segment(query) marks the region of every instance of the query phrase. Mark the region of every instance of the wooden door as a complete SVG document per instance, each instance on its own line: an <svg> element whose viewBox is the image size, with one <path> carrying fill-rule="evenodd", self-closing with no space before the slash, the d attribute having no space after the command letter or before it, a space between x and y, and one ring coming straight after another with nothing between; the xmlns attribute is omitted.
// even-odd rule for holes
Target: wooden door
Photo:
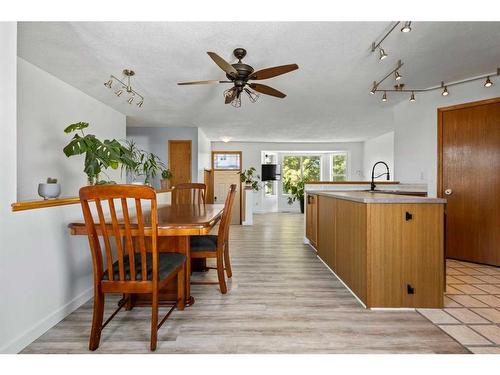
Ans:
<svg viewBox="0 0 500 375"><path fill-rule="evenodd" d="M192 144L192 140L168 140L168 164L172 174L171 185L174 186L180 183L188 183L192 182L192 158L191 154Z"/></svg>
<svg viewBox="0 0 500 375"><path fill-rule="evenodd" d="M241 224L241 188L240 177L238 173L240 171L230 170L214 170L214 203L219 204L224 204L226 198L230 188L230 185L236 184L237 188L235 198L233 202L233 207L231 220L231 224Z"/></svg>
<svg viewBox="0 0 500 375"><path fill-rule="evenodd" d="M438 110L438 131L440 151L439 188L440 195L448 200L446 212L446 256L451 258L500 266L500 98L480 102L446 108Z"/></svg>

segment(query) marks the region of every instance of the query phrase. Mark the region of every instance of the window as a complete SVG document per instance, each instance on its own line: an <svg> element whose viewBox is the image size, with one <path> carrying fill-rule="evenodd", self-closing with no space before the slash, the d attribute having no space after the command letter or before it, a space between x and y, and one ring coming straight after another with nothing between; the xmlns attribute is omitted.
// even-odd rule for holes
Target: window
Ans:
<svg viewBox="0 0 500 375"><path fill-rule="evenodd" d="M346 181L348 177L347 174L347 153L336 153L332 155L331 162L331 181Z"/></svg>
<svg viewBox="0 0 500 375"><path fill-rule="evenodd" d="M275 186L276 182L274 181L266 181L264 185L264 188L265 196L274 196L276 195L276 191Z"/></svg>
<svg viewBox="0 0 500 375"><path fill-rule="evenodd" d="M284 180L291 179L292 183L297 183L302 177L306 181L320 181L321 177L321 157L316 155L290 155L288 156L284 156L283 161L282 176ZM287 191L283 190L284 195L288 193Z"/></svg>
<svg viewBox="0 0 500 375"><path fill-rule="evenodd" d="M213 152L213 169L234 170L240 170L240 165L241 161L240 157L240 153L220 152Z"/></svg>

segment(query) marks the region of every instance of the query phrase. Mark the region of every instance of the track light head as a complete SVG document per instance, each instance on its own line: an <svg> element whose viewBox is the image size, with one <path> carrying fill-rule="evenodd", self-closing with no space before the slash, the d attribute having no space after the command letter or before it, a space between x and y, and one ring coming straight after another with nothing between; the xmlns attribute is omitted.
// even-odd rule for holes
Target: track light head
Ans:
<svg viewBox="0 0 500 375"><path fill-rule="evenodd" d="M382 97L382 102L387 102L387 95L385 91L384 92L384 93Z"/></svg>
<svg viewBox="0 0 500 375"><path fill-rule="evenodd" d="M104 83L104 86L111 89L113 82L112 78L111 80L110 78L108 81Z"/></svg>
<svg viewBox="0 0 500 375"><path fill-rule="evenodd" d="M491 81L489 76L488 76L484 84L484 87L488 87L487 88L492 86L493 84L493 82Z"/></svg>
<svg viewBox="0 0 500 375"><path fill-rule="evenodd" d="M398 81L399 81L402 77L396 69L395 74L395 80Z"/></svg>
<svg viewBox="0 0 500 375"><path fill-rule="evenodd" d="M134 99L134 97L131 97L127 100L128 104L132 104Z"/></svg>
<svg viewBox="0 0 500 375"><path fill-rule="evenodd" d="M384 60L388 55L387 55L382 47L379 47L379 58L380 60Z"/></svg>
<svg viewBox="0 0 500 375"><path fill-rule="evenodd" d="M415 96L413 90L411 96L409 100L410 102L414 102L416 101Z"/></svg>
<svg viewBox="0 0 500 375"><path fill-rule="evenodd" d="M143 105L143 102L145 101L141 100L137 103L137 105L140 109Z"/></svg>
<svg viewBox="0 0 500 375"><path fill-rule="evenodd" d="M412 29L411 28L411 21L406 21L402 29L401 28L401 32L405 33L409 33Z"/></svg>
<svg viewBox="0 0 500 375"><path fill-rule="evenodd" d="M447 86L445 86L443 92L442 91L442 96L448 96L449 94L448 89L447 91Z"/></svg>
<svg viewBox="0 0 500 375"><path fill-rule="evenodd" d="M123 90L119 89L121 90L116 91L115 94L115 95L119 97L123 92Z"/></svg>
<svg viewBox="0 0 500 375"><path fill-rule="evenodd" d="M370 92L370 94L374 95L376 91L377 87L377 84L375 80L373 83L373 84L372 88Z"/></svg>

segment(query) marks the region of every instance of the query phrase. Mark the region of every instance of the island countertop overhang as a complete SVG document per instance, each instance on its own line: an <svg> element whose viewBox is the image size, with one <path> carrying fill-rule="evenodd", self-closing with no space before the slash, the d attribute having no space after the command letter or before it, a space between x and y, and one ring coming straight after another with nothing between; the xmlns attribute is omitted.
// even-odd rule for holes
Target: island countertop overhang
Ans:
<svg viewBox="0 0 500 375"><path fill-rule="evenodd" d="M364 191L354 191L315 191L307 192L307 194L313 194L356 202L368 204L403 204L407 203L412 204L446 204L446 199L441 198L425 197L405 195L398 195L387 193Z"/></svg>

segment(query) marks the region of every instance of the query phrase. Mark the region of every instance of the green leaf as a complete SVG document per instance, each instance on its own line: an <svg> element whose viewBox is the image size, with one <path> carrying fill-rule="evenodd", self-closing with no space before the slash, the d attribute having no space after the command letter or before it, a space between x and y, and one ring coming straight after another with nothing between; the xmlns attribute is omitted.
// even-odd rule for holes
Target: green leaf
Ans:
<svg viewBox="0 0 500 375"><path fill-rule="evenodd" d="M83 122L80 122L69 125L64 130L65 133L69 133L73 132L77 130L81 130L87 128L89 125L89 123Z"/></svg>

